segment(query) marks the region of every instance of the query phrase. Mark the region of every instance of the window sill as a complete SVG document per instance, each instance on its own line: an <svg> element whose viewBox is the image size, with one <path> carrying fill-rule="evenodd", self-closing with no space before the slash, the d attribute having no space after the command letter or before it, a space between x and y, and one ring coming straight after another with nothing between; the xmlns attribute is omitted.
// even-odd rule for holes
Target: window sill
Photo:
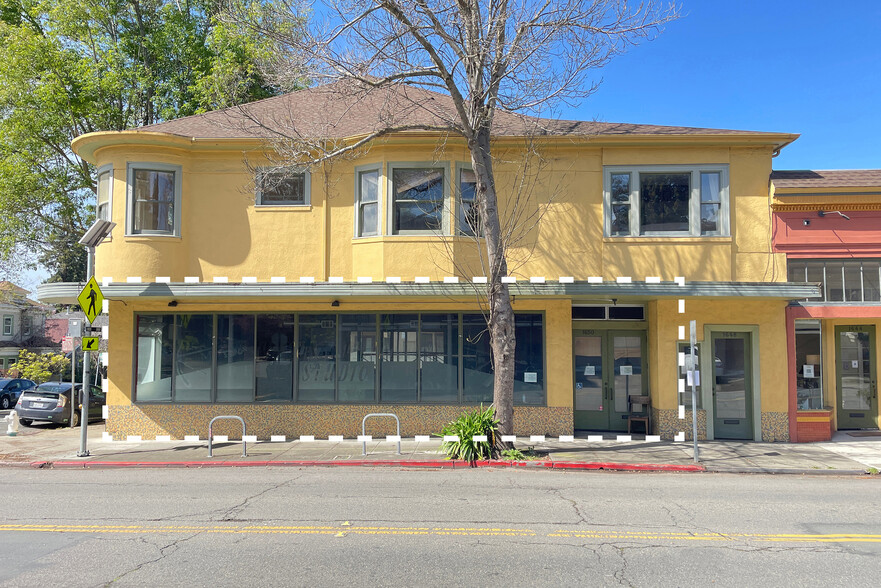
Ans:
<svg viewBox="0 0 881 588"><path fill-rule="evenodd" d="M435 242L439 240L462 239L472 241L473 239L469 237L465 237L449 235L430 234L418 235L390 235L357 237L353 237L353 243L358 244L366 244L387 242L420 243Z"/></svg>
<svg viewBox="0 0 881 588"><path fill-rule="evenodd" d="M715 243L732 243L734 239L730 236L703 236L699 237L687 236L656 236L623 237L603 237L603 243L610 243L659 244L692 244Z"/></svg>
<svg viewBox="0 0 881 588"><path fill-rule="evenodd" d="M255 211L262 212L268 212L272 211L276 212L283 211L311 212L313 208L311 204L289 204L285 205L279 204L268 205L256 204L254 207Z"/></svg>
<svg viewBox="0 0 881 588"><path fill-rule="evenodd" d="M137 234L126 234L125 236L126 240L147 240L156 238L165 239L181 239L181 235L166 234L162 234L158 233L154 234L146 234L141 233Z"/></svg>

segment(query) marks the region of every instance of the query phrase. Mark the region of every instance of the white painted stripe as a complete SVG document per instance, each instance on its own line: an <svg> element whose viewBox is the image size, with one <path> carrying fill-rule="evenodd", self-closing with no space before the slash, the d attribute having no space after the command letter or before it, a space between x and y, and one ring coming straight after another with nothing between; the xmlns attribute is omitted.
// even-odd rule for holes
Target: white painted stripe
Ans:
<svg viewBox="0 0 881 588"><path fill-rule="evenodd" d="M109 311L109 300L105 299L102 302L102 308L101 313L106 315Z"/></svg>
<svg viewBox="0 0 881 588"><path fill-rule="evenodd" d="M502 435L502 442L516 442L517 438L516 435Z"/></svg>
<svg viewBox="0 0 881 588"><path fill-rule="evenodd" d="M685 300L683 299L679 299L678 302L678 311L680 314L685 313Z"/></svg>
<svg viewBox="0 0 881 588"><path fill-rule="evenodd" d="M170 276L157 276L154 281L156 283L167 283L165 284L171 283L171 279Z"/></svg>
<svg viewBox="0 0 881 588"><path fill-rule="evenodd" d="M315 282L315 278L311 276L302 276L298 279L300 283L313 283Z"/></svg>
<svg viewBox="0 0 881 588"><path fill-rule="evenodd" d="M213 283L228 283L229 281L227 276L217 276L213 277Z"/></svg>
<svg viewBox="0 0 881 588"><path fill-rule="evenodd" d="M328 437L328 441L330 442L341 443L344 441L344 437L341 435L329 435Z"/></svg>
<svg viewBox="0 0 881 588"><path fill-rule="evenodd" d="M678 418L681 420L685 419L685 409L686 409L685 405L679 405L678 408Z"/></svg>
<svg viewBox="0 0 881 588"><path fill-rule="evenodd" d="M588 435L587 440L589 442L602 442L603 440L603 436L601 435Z"/></svg>
<svg viewBox="0 0 881 588"><path fill-rule="evenodd" d="M558 280L561 283L574 283L574 277L572 276L560 276Z"/></svg>
<svg viewBox="0 0 881 588"><path fill-rule="evenodd" d="M243 437L243 442L248 443L257 443L257 436L255 435L246 435L244 436Z"/></svg>
<svg viewBox="0 0 881 588"><path fill-rule="evenodd" d="M616 440L619 442L631 442L632 440L632 436L630 435L617 435Z"/></svg>
<svg viewBox="0 0 881 588"><path fill-rule="evenodd" d="M368 284L373 282L373 281L372 277L364 276L360 276L358 277L357 278L357 283L362 284Z"/></svg>
<svg viewBox="0 0 881 588"><path fill-rule="evenodd" d="M109 284L113 282L113 278L109 276L105 276L107 277L102 277L101 283L102 281L102 287L105 287L109 285Z"/></svg>
<svg viewBox="0 0 881 588"><path fill-rule="evenodd" d="M616 278L616 282L619 283L632 283L632 278L628 276L624 277L620 276Z"/></svg>
<svg viewBox="0 0 881 588"><path fill-rule="evenodd" d="M357 437L357 441L360 442L372 442L372 436L370 435L358 435Z"/></svg>
<svg viewBox="0 0 881 588"><path fill-rule="evenodd" d="M109 356L108 352L104 352L100 353L100 361L102 366L106 366L110 364L109 363L108 360Z"/></svg>
<svg viewBox="0 0 881 588"><path fill-rule="evenodd" d="M534 277L530 277L530 283L538 283L542 284L546 283L546 281L545 277L541 276L532 276Z"/></svg>
<svg viewBox="0 0 881 588"><path fill-rule="evenodd" d="M423 443L430 442L430 435L416 435L414 440L418 443Z"/></svg>
<svg viewBox="0 0 881 588"><path fill-rule="evenodd" d="M107 442L112 442L113 440L113 436L107 432L105 431L103 432L102 433L102 441Z"/></svg>
<svg viewBox="0 0 881 588"><path fill-rule="evenodd" d="M328 283L344 283L344 278L340 276L330 276L328 279Z"/></svg>
<svg viewBox="0 0 881 588"><path fill-rule="evenodd" d="M661 281L660 277L646 277L645 280L646 283L655 284L659 284Z"/></svg>
<svg viewBox="0 0 881 588"><path fill-rule="evenodd" d="M602 277L594 276L589 276L587 280L589 284L590 283L603 283L603 281Z"/></svg>
<svg viewBox="0 0 881 588"><path fill-rule="evenodd" d="M313 442L316 440L315 439L314 435L302 435L298 438L300 442Z"/></svg>
<svg viewBox="0 0 881 588"><path fill-rule="evenodd" d="M446 442L459 442L460 439L458 435L444 435L443 437L443 441Z"/></svg>
<svg viewBox="0 0 881 588"><path fill-rule="evenodd" d="M142 281L141 277L139 276L130 276L126 278L126 283L141 283Z"/></svg>
<svg viewBox="0 0 881 588"><path fill-rule="evenodd" d="M645 442L660 442L661 440L660 435L646 435L645 438Z"/></svg>
<svg viewBox="0 0 881 588"><path fill-rule="evenodd" d="M413 279L415 283L430 283L430 277L426 276L417 276Z"/></svg>
<svg viewBox="0 0 881 588"><path fill-rule="evenodd" d="M197 276L185 276L184 281L186 283L199 283L201 279Z"/></svg>
<svg viewBox="0 0 881 588"><path fill-rule="evenodd" d="M401 441L401 437L398 435L387 435L386 438L386 442L392 442L396 443Z"/></svg>
<svg viewBox="0 0 881 588"><path fill-rule="evenodd" d="M674 282L676 283L680 286L684 286L685 284L685 278L681 276L679 276L674 278Z"/></svg>
<svg viewBox="0 0 881 588"><path fill-rule="evenodd" d="M678 339L681 340L685 340L685 326L681 325L678 328Z"/></svg>
<svg viewBox="0 0 881 588"><path fill-rule="evenodd" d="M678 392L680 393L684 393L685 391L686 384L686 380L682 378L681 377L678 381Z"/></svg>
<svg viewBox="0 0 881 588"><path fill-rule="evenodd" d="M106 340L107 339L109 338L109 325L103 325L101 328L102 338Z"/></svg>
<svg viewBox="0 0 881 588"><path fill-rule="evenodd" d="M241 278L241 282L244 283L257 283L257 277L253 276L245 276Z"/></svg>
<svg viewBox="0 0 881 588"><path fill-rule="evenodd" d="M169 442L172 440L171 439L170 435L158 435L155 437L155 441L160 442Z"/></svg>
<svg viewBox="0 0 881 588"><path fill-rule="evenodd" d="M286 442L286 436L284 435L271 435L270 440L272 442Z"/></svg>
<svg viewBox="0 0 881 588"><path fill-rule="evenodd" d="M142 442L142 436L140 435L128 435L126 438L126 442L131 442L138 443Z"/></svg>
<svg viewBox="0 0 881 588"><path fill-rule="evenodd" d="M228 442L228 436L226 435L214 435L213 438L213 442L218 443L223 443Z"/></svg>
<svg viewBox="0 0 881 588"><path fill-rule="evenodd" d="M106 395L109 391L109 380L106 378L102 378L102 390ZM106 415L104 418L107 419Z"/></svg>
<svg viewBox="0 0 881 588"><path fill-rule="evenodd" d="M386 277L386 283L392 283L397 284L401 283L401 277L398 276L394 277L388 276L390 277Z"/></svg>
<svg viewBox="0 0 881 588"><path fill-rule="evenodd" d="M286 283L286 278L283 276L273 276L269 279L271 283Z"/></svg>
<svg viewBox="0 0 881 588"><path fill-rule="evenodd" d="M487 442L489 438L485 435L474 435L472 438L473 442Z"/></svg>
<svg viewBox="0 0 881 588"><path fill-rule="evenodd" d="M483 276L476 276L472 278L472 282L475 283L479 283L486 284L488 281L487 277Z"/></svg>
<svg viewBox="0 0 881 588"><path fill-rule="evenodd" d="M531 435L530 438L530 442L533 443L541 443L545 442L545 435Z"/></svg>
<svg viewBox="0 0 881 588"><path fill-rule="evenodd" d="M678 432L674 437L674 441L677 442L684 442L685 440L685 433L683 432Z"/></svg>
<svg viewBox="0 0 881 588"><path fill-rule="evenodd" d="M574 436L572 435L560 435L559 438L559 442L574 442Z"/></svg>
<svg viewBox="0 0 881 588"><path fill-rule="evenodd" d="M199 442L201 438L197 435L187 435L183 438L185 442Z"/></svg>
<svg viewBox="0 0 881 588"><path fill-rule="evenodd" d="M443 278L443 282L446 283L451 284L455 284L459 282L459 278L454 276L448 276Z"/></svg>
<svg viewBox="0 0 881 588"><path fill-rule="evenodd" d="M501 277L501 283L516 283L517 279L515 276L505 276Z"/></svg>
<svg viewBox="0 0 881 588"><path fill-rule="evenodd" d="M679 367L683 367L685 366L686 358L686 354L683 352L679 352L678 355L678 365Z"/></svg>
<svg viewBox="0 0 881 588"><path fill-rule="evenodd" d="M108 407L106 404L102 406L102 418L106 421L108 418Z"/></svg>

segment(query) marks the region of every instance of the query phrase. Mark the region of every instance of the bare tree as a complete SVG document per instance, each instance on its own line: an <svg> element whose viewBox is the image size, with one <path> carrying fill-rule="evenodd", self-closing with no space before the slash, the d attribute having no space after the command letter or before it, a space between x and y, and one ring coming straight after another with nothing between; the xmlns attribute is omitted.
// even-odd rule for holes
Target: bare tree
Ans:
<svg viewBox="0 0 881 588"><path fill-rule="evenodd" d="M369 126L347 135L358 139L348 140L338 132L322 135L315 125L303 125L302 114L282 124L249 118L267 130L276 152L315 164L355 154L379 138L404 131L437 131L441 138L462 136L469 150L476 183L474 205L485 245L487 326L493 357L495 406L502 433L512 434L515 343L514 315L508 285L501 279L509 274L508 250L512 233L501 218L494 169L493 135L501 134L526 137L553 134L554 120L541 117L560 104L585 98L597 89L599 81L593 75L614 57L641 40L650 38L678 14L676 6L647 1L635 5L624 0L330 0L326 10L310 20L310 31L306 36L276 39L290 48L285 54L299 56L296 62L276 61L274 73L282 83L286 77L336 82L327 86L349 105L370 98L374 113ZM294 0L282 0L286 12L273 15L276 19L299 18L307 7ZM339 122L326 113L312 113L329 126ZM437 101L437 94L423 90L441 91L446 99ZM246 20L246 14L233 17Z"/></svg>

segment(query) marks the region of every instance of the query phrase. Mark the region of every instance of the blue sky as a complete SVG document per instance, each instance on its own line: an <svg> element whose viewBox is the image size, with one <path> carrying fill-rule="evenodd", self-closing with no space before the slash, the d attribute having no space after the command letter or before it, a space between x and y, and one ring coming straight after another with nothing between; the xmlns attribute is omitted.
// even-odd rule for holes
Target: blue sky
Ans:
<svg viewBox="0 0 881 588"><path fill-rule="evenodd" d="M881 168L881 2L860 0L839 3L787 0L684 0L681 19L669 24L660 36L617 58L601 72L604 81L599 90L576 108L563 108L562 118L800 133L801 137L774 160L774 169L826 169Z"/></svg>

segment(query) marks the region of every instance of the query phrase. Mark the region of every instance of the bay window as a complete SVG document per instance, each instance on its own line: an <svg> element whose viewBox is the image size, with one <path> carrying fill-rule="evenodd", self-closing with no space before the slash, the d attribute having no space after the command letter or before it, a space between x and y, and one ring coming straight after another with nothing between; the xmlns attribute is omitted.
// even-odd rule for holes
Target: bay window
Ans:
<svg viewBox="0 0 881 588"><path fill-rule="evenodd" d="M446 181L446 167L408 164L390 164L391 188L392 199L391 234L419 234L447 232L447 221L445 213L447 196Z"/></svg>
<svg viewBox="0 0 881 588"><path fill-rule="evenodd" d="M129 234L180 236L181 166L155 163L128 163L128 187L127 228Z"/></svg>

